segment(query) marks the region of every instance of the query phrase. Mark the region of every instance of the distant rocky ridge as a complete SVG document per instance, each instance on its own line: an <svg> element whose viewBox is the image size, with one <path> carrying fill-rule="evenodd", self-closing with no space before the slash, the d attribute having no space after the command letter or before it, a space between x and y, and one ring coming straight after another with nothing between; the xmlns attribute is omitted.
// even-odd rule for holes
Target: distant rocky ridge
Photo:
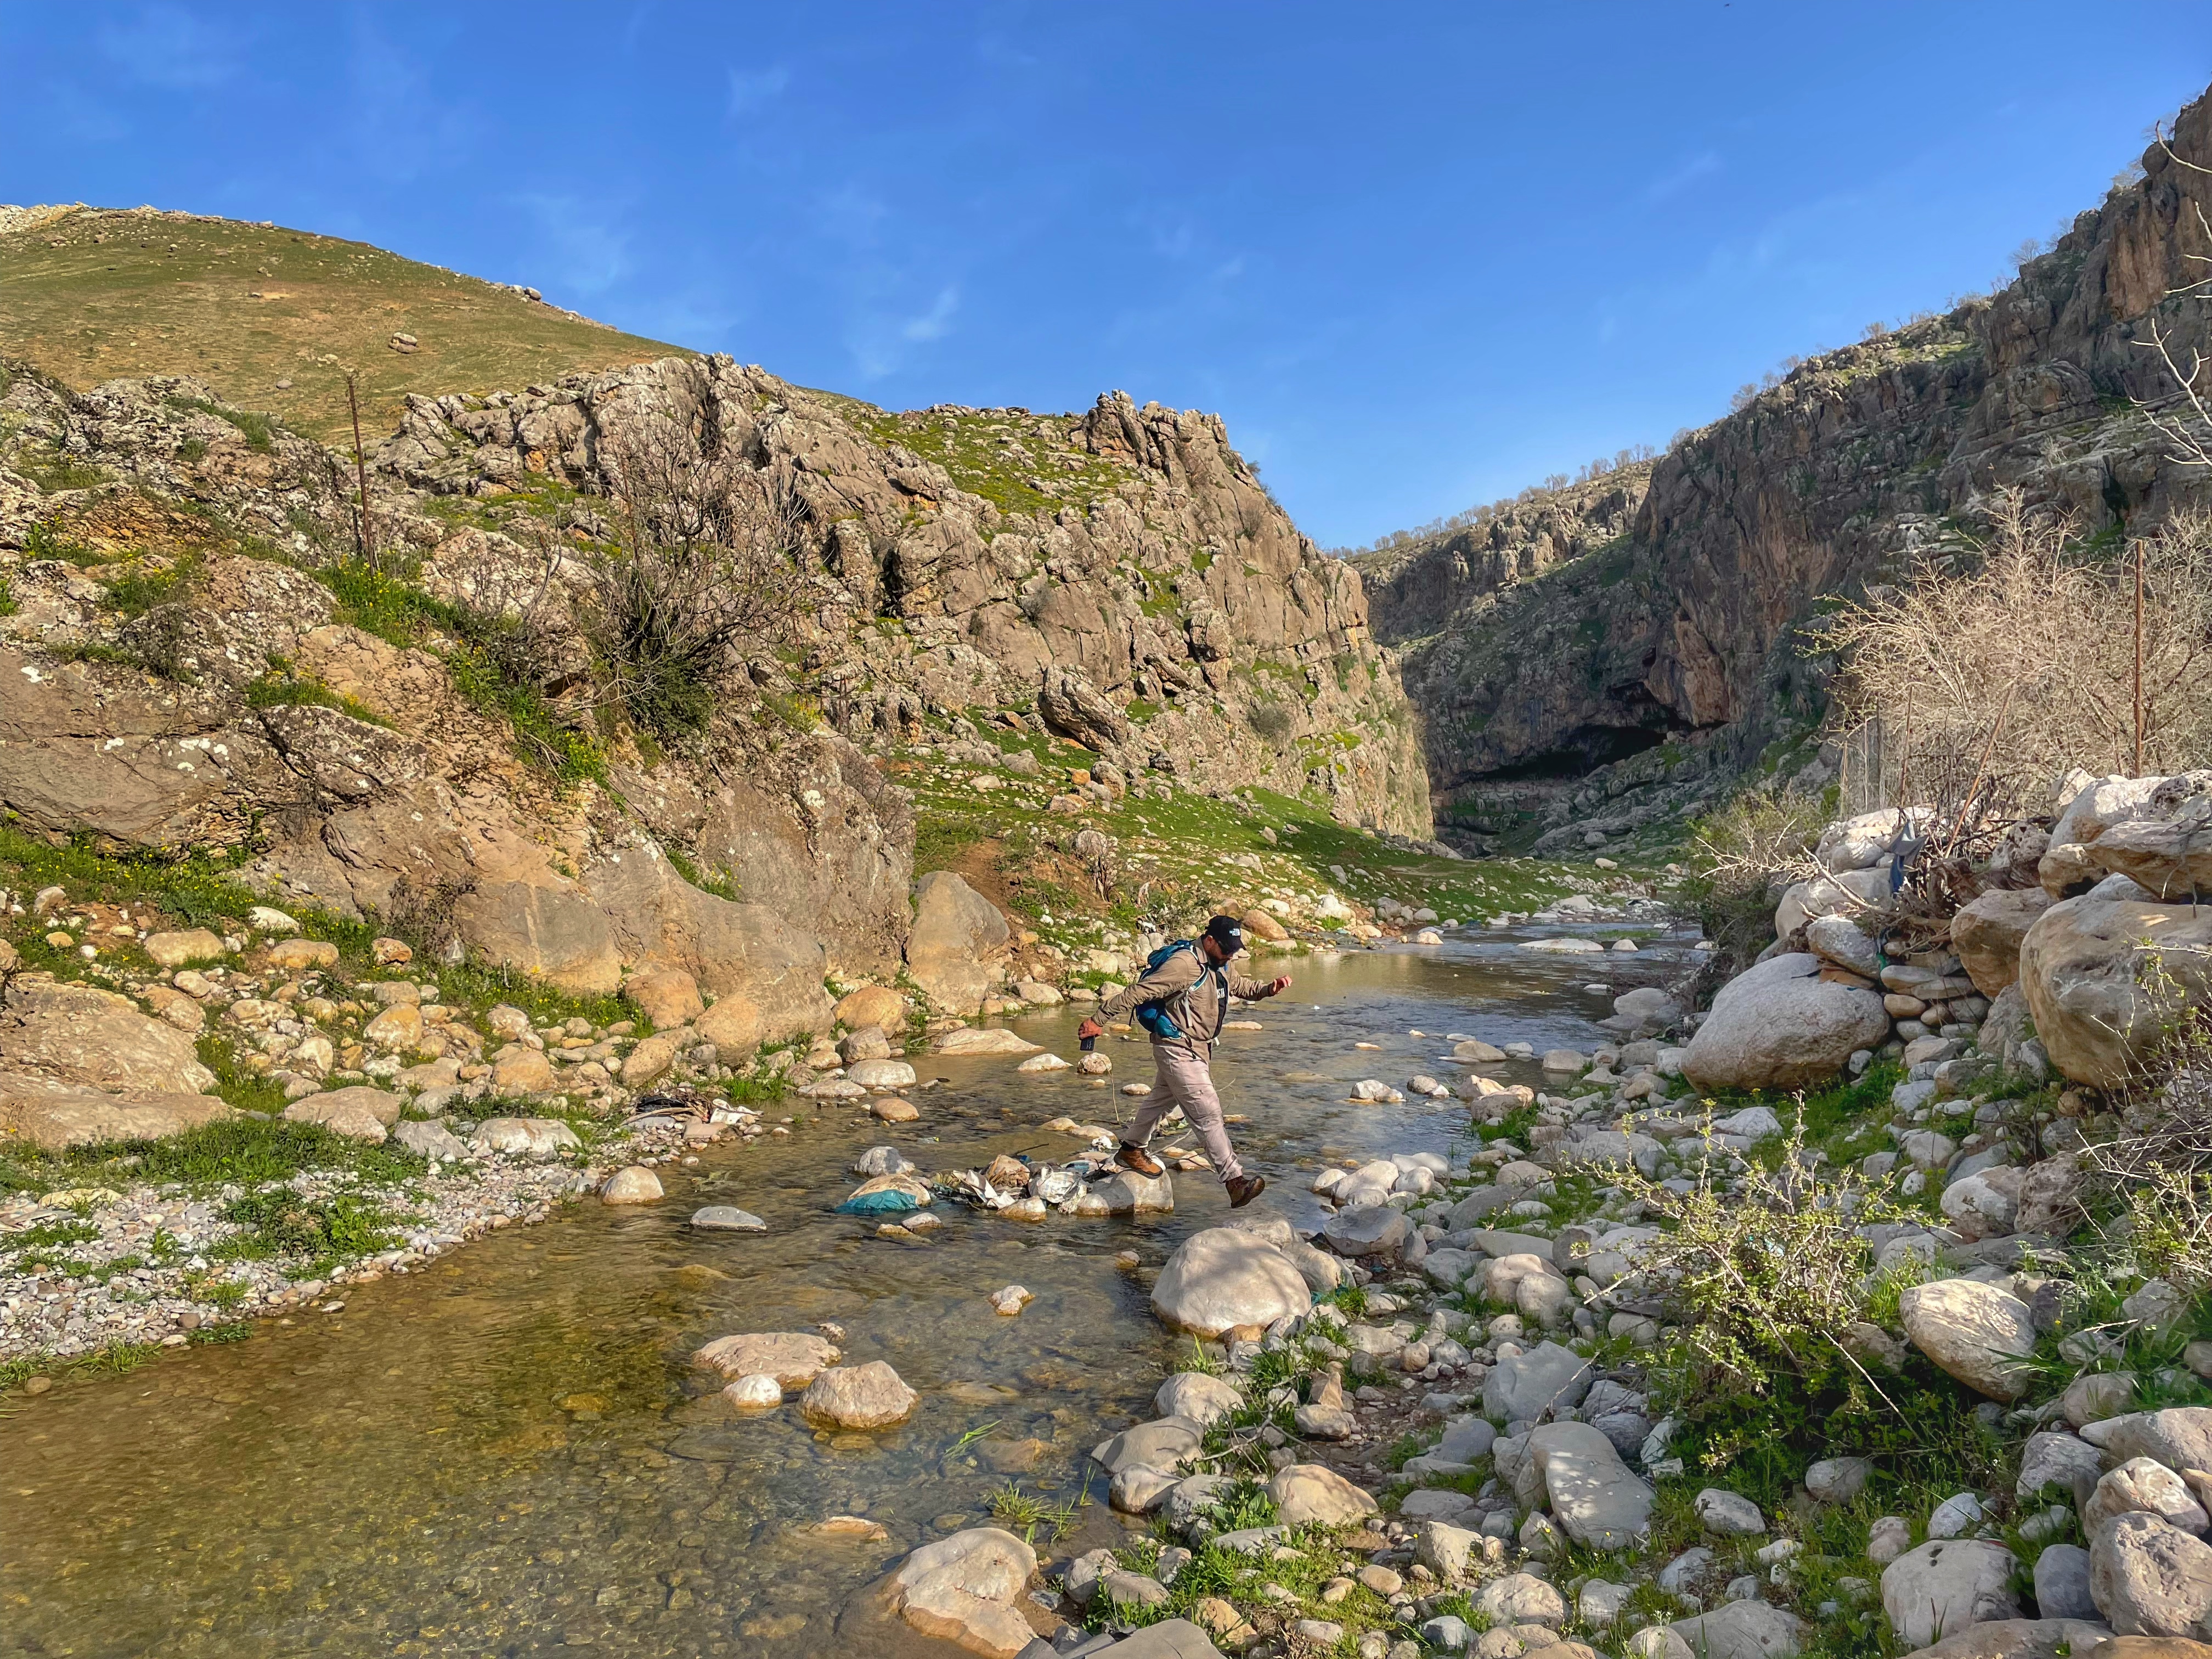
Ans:
<svg viewBox="0 0 2212 1659"><path fill-rule="evenodd" d="M2175 387L2147 339L2154 316L2186 351L2212 343L2203 303L2174 293L2203 278L2199 210L2212 195L2212 177L2151 147L2141 181L2118 186L1997 295L1807 362L1745 407L1675 445L1640 486L1579 485L1486 527L1361 557L1378 638L1400 650L1441 811L1480 816L1486 802L1548 777L1553 846L1617 836L1662 812L1708 800L1764 752L1810 733L1822 712L1825 665L1800 632L1820 599L1972 554L1963 538L2001 488L2078 515L2084 531L2153 522L2204 488L2134 405L2172 404ZM2180 114L2171 147L2198 167L2212 163L2212 100L2199 100ZM1794 769L1823 765L1806 747L1785 756Z"/></svg>

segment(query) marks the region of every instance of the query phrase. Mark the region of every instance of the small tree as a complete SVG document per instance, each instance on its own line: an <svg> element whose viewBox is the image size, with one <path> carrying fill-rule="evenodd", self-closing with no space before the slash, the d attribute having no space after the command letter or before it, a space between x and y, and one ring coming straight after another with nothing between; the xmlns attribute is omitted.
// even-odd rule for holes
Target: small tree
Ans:
<svg viewBox="0 0 2212 1659"><path fill-rule="evenodd" d="M805 605L807 588L801 572L803 504L775 490L769 476L753 468L726 437L714 412L694 395L678 390L657 398L601 434L599 459L623 532L622 545L593 550L588 556L592 635L613 699L637 725L668 736L696 731L706 724L716 698L749 654L788 639Z"/></svg>

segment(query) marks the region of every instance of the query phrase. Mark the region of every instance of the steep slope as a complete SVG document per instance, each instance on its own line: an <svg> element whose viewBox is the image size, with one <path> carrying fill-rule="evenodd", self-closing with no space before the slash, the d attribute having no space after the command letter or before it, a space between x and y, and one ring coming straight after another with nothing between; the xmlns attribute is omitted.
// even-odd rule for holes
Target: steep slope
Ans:
<svg viewBox="0 0 2212 1659"><path fill-rule="evenodd" d="M457 274L362 243L292 229L156 209L0 208L0 356L26 361L79 391L120 376L194 375L220 388L240 405L328 443L351 442L343 368L359 370L364 430L373 438L392 429L408 392L482 392L659 357L673 348L620 331L543 302L524 289Z"/></svg>
<svg viewBox="0 0 2212 1659"><path fill-rule="evenodd" d="M2201 210L2211 195L2212 106L2201 100L2179 117L2172 160L2154 145L2139 182L2118 187L1994 298L1808 362L1747 406L1680 443L1655 465L1624 537L1599 544L1550 538L1567 556L1549 566L1534 548L1484 563L1443 544L1367 561L1370 577L1405 602L1376 601L1377 635L1404 651L1402 674L1421 718L1433 792L1474 818L1532 801L1529 780L1547 778L1555 840L1600 841L1711 795L1723 777L1805 737L1822 710L1821 665L1801 631L1821 598L1972 554L1965 538L1998 488L2019 488L2033 504L2074 513L2086 532L2156 518L2203 488L2134 405L2172 404L2175 387L2145 340L2154 316L2188 349L2212 344L2203 303L2173 294L2203 276ZM1554 510L1572 522L1579 503L1561 500ZM1582 784L1595 763L1619 763Z"/></svg>

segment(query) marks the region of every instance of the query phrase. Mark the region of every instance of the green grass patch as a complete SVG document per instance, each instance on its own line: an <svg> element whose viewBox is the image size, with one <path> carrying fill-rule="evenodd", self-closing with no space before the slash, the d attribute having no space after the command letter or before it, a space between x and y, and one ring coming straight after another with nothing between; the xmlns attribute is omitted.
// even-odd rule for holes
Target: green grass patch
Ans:
<svg viewBox="0 0 2212 1659"><path fill-rule="evenodd" d="M259 453L271 453L275 447L275 431L269 416L240 410L204 399L173 395L163 399L167 407L180 411L195 411L210 415L234 427L244 437L249 449Z"/></svg>
<svg viewBox="0 0 2212 1659"><path fill-rule="evenodd" d="M595 738L567 724L538 689L504 676L485 641L476 637L486 625L458 608L432 597L393 572L356 558L319 568L313 573L338 599L340 619L405 650L438 636L445 665L458 691L477 711L505 723L513 730L517 754L553 773L564 784L606 781L605 756Z"/></svg>
<svg viewBox="0 0 2212 1659"><path fill-rule="evenodd" d="M349 696L336 691L318 679L301 676L277 659L272 659L272 672L248 684L245 696L250 707L259 708L303 706L316 706L330 708L358 720L387 729L395 729L392 721Z"/></svg>
<svg viewBox="0 0 2212 1659"><path fill-rule="evenodd" d="M219 1260L264 1259L277 1256L308 1258L294 1277L320 1277L334 1264L387 1248L394 1242L390 1217L380 1206L348 1193L310 1199L283 1185L243 1195L226 1206L223 1218L246 1230L226 1239L210 1254Z"/></svg>

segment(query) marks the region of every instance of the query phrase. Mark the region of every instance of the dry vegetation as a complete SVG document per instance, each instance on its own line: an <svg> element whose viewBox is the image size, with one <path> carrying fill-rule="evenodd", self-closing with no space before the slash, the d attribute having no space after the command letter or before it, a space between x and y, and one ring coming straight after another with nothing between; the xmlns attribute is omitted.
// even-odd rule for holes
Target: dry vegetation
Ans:
<svg viewBox="0 0 2212 1659"><path fill-rule="evenodd" d="M1892 800L1984 800L1987 809L2032 803L2068 769L2134 773L2184 769L2212 750L2212 514L2182 512L2112 559L2084 553L2069 521L2033 519L2015 496L1999 501L1982 569L1966 577L1928 576L1881 598L1844 608L1825 636L1845 659L1839 700L1846 728L1879 720L1885 729L1881 793Z"/></svg>

